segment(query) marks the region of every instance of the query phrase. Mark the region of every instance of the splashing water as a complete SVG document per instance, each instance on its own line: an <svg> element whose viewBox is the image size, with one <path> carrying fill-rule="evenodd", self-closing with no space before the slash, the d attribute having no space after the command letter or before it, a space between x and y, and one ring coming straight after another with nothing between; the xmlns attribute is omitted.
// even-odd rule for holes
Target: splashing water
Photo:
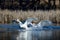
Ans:
<svg viewBox="0 0 60 40"><path fill-rule="evenodd" d="M37 29L43 29L44 26L51 26L52 24L52 22L48 20L43 20L41 21L37 24L30 23L34 20L36 20L36 18L30 18L26 20L24 24L18 19L16 21L18 22L19 26L26 29L26 30L30 30L34 29L32 30ZM30 27L27 26L30 24Z"/></svg>

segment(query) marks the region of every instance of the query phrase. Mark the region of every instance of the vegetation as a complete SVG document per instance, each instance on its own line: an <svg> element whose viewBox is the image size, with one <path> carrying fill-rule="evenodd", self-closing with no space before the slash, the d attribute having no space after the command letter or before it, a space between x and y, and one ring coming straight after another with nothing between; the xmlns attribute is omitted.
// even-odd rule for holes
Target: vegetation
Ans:
<svg viewBox="0 0 60 40"><path fill-rule="evenodd" d="M38 18L37 22L41 21L42 20L50 20L54 23L60 23L60 11L58 10L54 10L44 11L40 10L34 11L29 10L27 11L17 10L13 11L7 10L0 10L0 23L11 23L12 21L13 20L19 18L20 20L24 20L28 18Z"/></svg>
<svg viewBox="0 0 60 40"><path fill-rule="evenodd" d="M0 8L3 9L18 10L18 9L21 10L41 10L39 9L44 10L57 9L60 9L60 0L0 0Z"/></svg>

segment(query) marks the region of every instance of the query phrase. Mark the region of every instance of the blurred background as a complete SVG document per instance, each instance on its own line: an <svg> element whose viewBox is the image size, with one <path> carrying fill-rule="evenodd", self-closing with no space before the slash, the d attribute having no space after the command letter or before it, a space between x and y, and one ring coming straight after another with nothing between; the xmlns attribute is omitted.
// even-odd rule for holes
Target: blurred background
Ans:
<svg viewBox="0 0 60 40"><path fill-rule="evenodd" d="M30 17L36 18L40 19L36 22L38 22L42 20L51 20L54 24L55 25L60 25L60 0L0 0L0 23L4 24L7 23L11 23L13 19L19 18L20 20L24 20Z"/></svg>
<svg viewBox="0 0 60 40"><path fill-rule="evenodd" d="M55 26L60 26L60 0L0 0L0 24L11 24L12 23L12 20L19 18L21 21L27 19L27 18L38 18L37 22L36 23L40 22L41 20L49 20L53 22L53 25L55 25ZM3 32L0 32L0 40L16 40L16 35L19 35L18 32L14 31L14 32L6 32L6 31ZM54 31L51 31L53 33L51 34L51 39L49 39L49 40L59 40L60 39L60 30L54 30ZM36 40L41 40L39 39L40 37L35 37L35 36L32 36L33 39L30 40L35 40L36 39ZM49 31L44 31L44 32L42 32L43 33L45 32L46 35L45 37L46 37L46 40L48 40L47 36L48 37L48 35L46 33L49 33ZM7 29L2 29L0 28L0 30L7 30ZM29 35L28 33L27 35ZM23 35L24 33L23 34L21 33ZM43 39L43 37L42 38ZM36 38L37 38L37 39ZM19 39L18 40L19 40Z"/></svg>

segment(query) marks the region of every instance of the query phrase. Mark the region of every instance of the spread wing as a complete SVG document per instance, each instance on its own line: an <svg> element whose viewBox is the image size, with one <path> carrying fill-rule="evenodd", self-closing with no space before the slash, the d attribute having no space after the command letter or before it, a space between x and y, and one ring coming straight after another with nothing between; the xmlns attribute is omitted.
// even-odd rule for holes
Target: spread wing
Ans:
<svg viewBox="0 0 60 40"><path fill-rule="evenodd" d="M25 21L25 25L26 23L27 25L31 23L33 20L37 20L37 18L29 18Z"/></svg>
<svg viewBox="0 0 60 40"><path fill-rule="evenodd" d="M20 24L18 25L20 25L24 24L18 19L15 20Z"/></svg>
<svg viewBox="0 0 60 40"><path fill-rule="evenodd" d="M40 21L37 25L38 26L51 26L52 24L52 22L48 20L44 20Z"/></svg>

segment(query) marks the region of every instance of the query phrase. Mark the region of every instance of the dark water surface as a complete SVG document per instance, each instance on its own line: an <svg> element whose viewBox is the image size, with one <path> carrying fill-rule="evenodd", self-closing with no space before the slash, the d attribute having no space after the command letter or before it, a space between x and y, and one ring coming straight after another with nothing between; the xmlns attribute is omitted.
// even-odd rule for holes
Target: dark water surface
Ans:
<svg viewBox="0 0 60 40"><path fill-rule="evenodd" d="M54 31L50 30L44 30L40 31L0 31L0 40L59 40L60 38L59 39L60 35L60 31L58 30L52 30Z"/></svg>
<svg viewBox="0 0 60 40"><path fill-rule="evenodd" d="M58 27L58 28L57 27L53 26L54 29L52 30L49 29L49 30L31 30L31 31L16 31L21 28L19 28L19 25L16 24L9 24L9 25L5 24L3 25L3 24L0 24L0 40L60 40L60 27ZM55 28L57 28L57 30L55 30ZM50 27L50 26L49 27ZM58 29L59 29L59 30Z"/></svg>

